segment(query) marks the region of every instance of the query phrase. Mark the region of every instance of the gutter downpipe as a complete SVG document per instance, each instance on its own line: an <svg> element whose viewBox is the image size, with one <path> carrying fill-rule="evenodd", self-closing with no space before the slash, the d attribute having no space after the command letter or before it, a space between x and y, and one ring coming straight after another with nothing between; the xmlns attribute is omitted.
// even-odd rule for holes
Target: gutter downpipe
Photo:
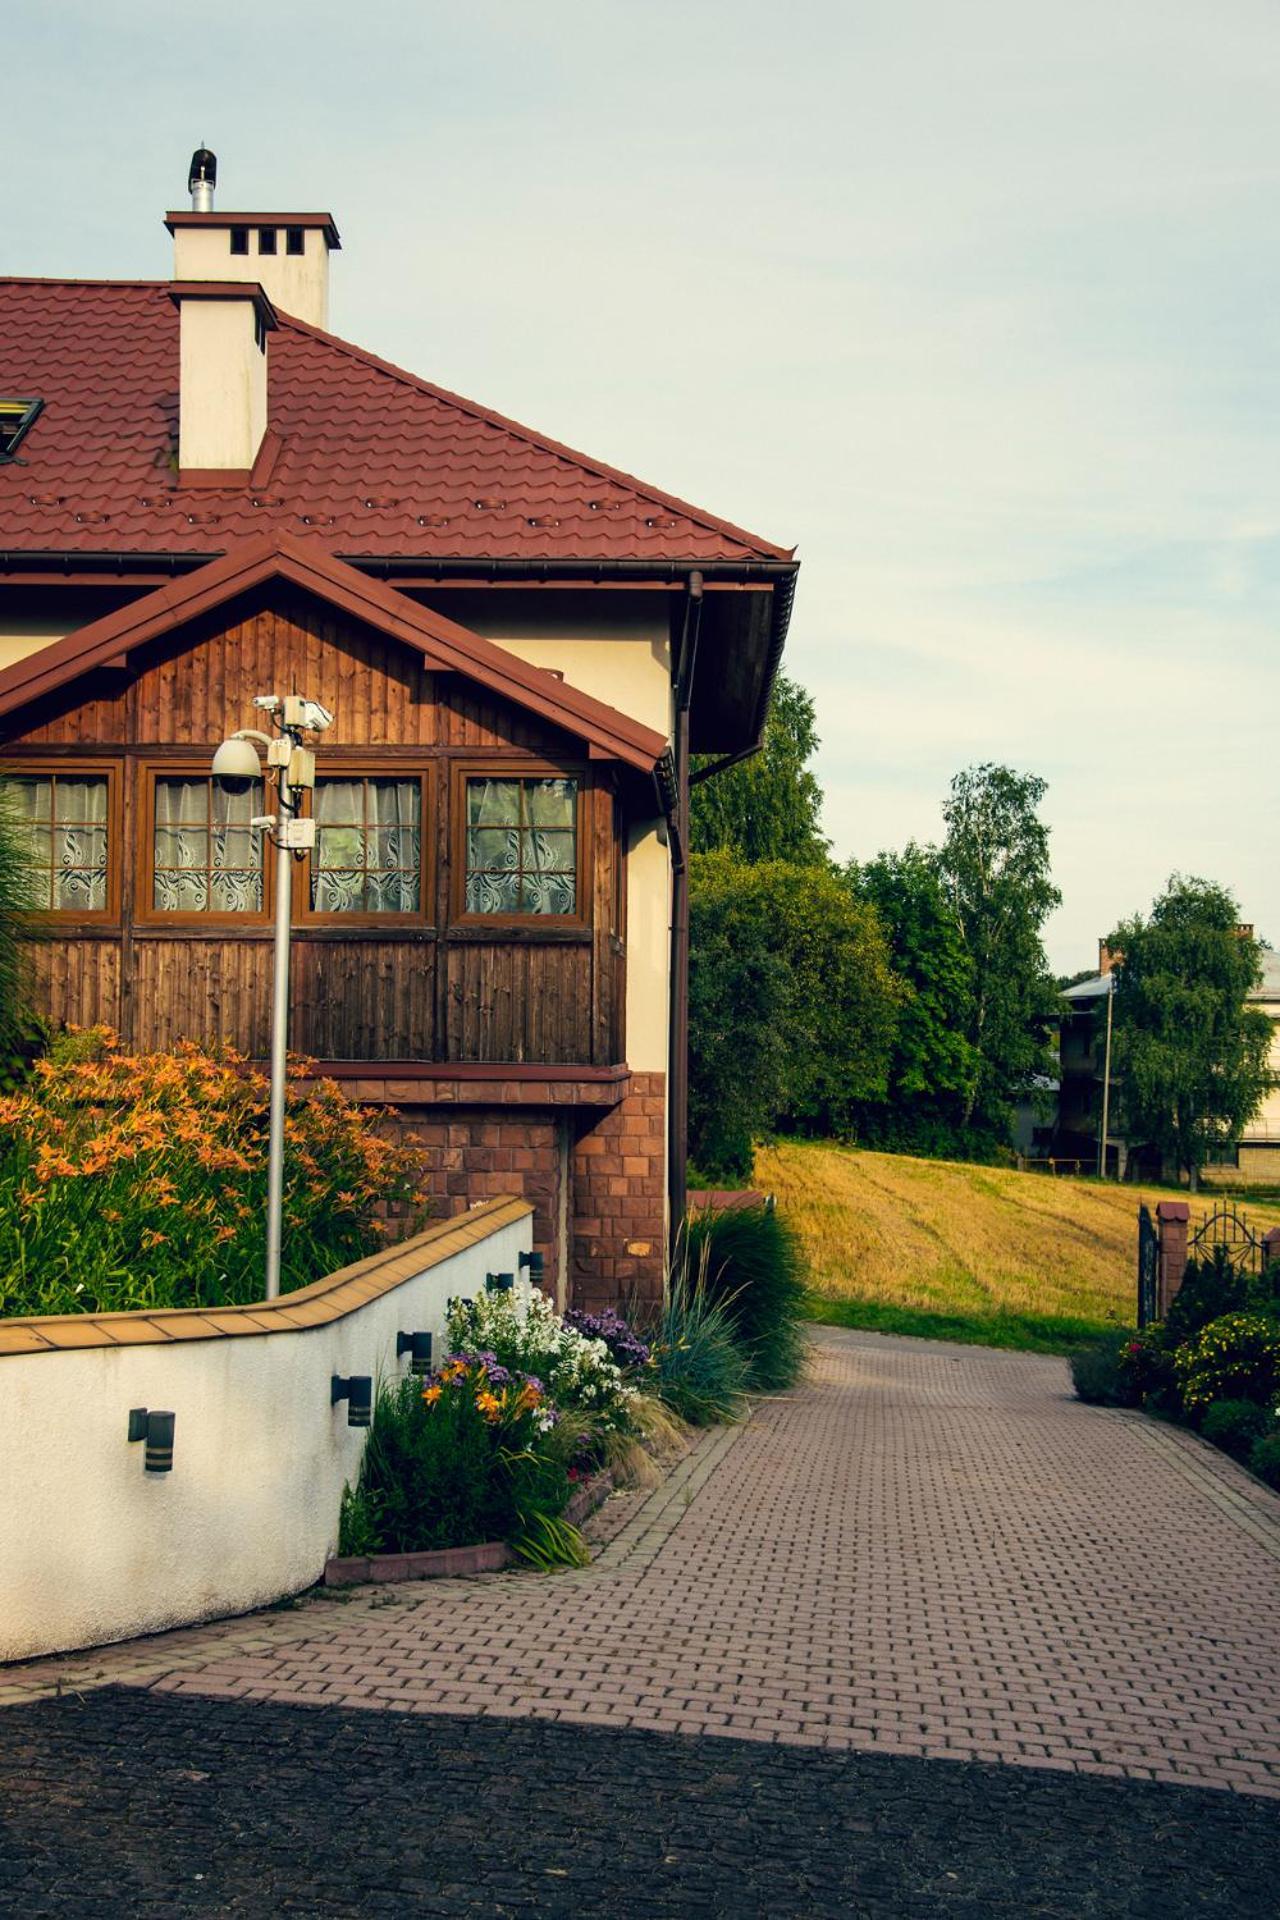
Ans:
<svg viewBox="0 0 1280 1920"><path fill-rule="evenodd" d="M688 1034L689 893L687 855L689 844L689 719L702 610L703 575L695 569L688 577L676 688L674 738L675 809L669 824L672 839L671 1000L670 1045L668 1084L668 1230L673 1249L687 1210Z"/></svg>

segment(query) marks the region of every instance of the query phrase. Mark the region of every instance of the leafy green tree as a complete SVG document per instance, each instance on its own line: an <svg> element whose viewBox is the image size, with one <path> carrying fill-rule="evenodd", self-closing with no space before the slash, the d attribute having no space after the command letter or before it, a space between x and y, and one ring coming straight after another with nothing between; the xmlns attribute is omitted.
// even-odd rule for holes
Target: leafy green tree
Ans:
<svg viewBox="0 0 1280 1920"><path fill-rule="evenodd" d="M943 812L947 833L938 855L940 876L973 974L961 1031L972 1052L973 1068L963 1101L962 1124L1004 1129L1016 1100L1050 1064L1043 1033L1057 999L1040 934L1045 920L1061 897L1050 876L1048 831L1037 810L1047 788L1044 779L985 762L955 776Z"/></svg>
<svg viewBox="0 0 1280 1920"><path fill-rule="evenodd" d="M1203 879L1173 875L1147 917L1136 916L1114 929L1108 944L1123 956L1117 966L1113 1018L1113 1061L1128 1137L1133 1142L1149 1141L1196 1186L1210 1149L1232 1143L1257 1111L1271 1082L1268 1064L1272 1023L1260 1009L1247 1005L1248 992L1261 980L1261 944L1238 925L1238 906L1229 891Z"/></svg>
<svg viewBox="0 0 1280 1920"><path fill-rule="evenodd" d="M925 1147L940 1136L945 1146L959 1144L953 1138L980 1065L967 1034L974 988L974 970L940 873L937 851L912 842L901 853L885 852L858 868L851 862L847 875L857 895L875 906L889 940L892 967L902 984L902 997L890 1056L888 1112L894 1141ZM865 1128L873 1137L883 1130L873 1123Z"/></svg>
<svg viewBox="0 0 1280 1920"><path fill-rule="evenodd" d="M813 701L805 690L782 674L778 676L760 753L738 765L695 785L691 793L690 839L693 852L727 851L742 861L782 860L800 864L824 864L829 846L819 827L822 791L807 763L819 747ZM694 771L711 764L707 758L695 758Z"/></svg>
<svg viewBox="0 0 1280 1920"><path fill-rule="evenodd" d="M883 1098L901 989L893 976L883 930L872 906L857 899L833 867L774 861L748 864L723 851L694 856L691 862L690 1068L690 1152L701 1173L720 1180L749 1178L753 1140L779 1126L814 1132L845 1132L861 1103Z"/></svg>

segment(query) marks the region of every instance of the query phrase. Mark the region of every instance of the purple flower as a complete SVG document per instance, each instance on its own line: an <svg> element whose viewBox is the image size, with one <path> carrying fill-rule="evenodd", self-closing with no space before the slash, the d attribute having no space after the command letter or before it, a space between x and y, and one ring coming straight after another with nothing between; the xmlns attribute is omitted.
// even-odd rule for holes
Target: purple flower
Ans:
<svg viewBox="0 0 1280 1920"><path fill-rule="evenodd" d="M615 1310L607 1309L596 1315L573 1309L565 1317L566 1323L585 1337L603 1341L616 1364L624 1369L644 1366L650 1358L650 1348Z"/></svg>

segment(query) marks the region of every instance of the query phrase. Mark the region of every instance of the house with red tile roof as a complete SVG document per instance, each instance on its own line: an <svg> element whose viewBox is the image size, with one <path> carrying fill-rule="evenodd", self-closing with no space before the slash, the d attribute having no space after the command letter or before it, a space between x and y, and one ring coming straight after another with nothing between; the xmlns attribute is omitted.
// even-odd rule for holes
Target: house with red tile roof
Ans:
<svg viewBox="0 0 1280 1920"><path fill-rule="evenodd" d="M700 777L758 744L790 615L797 570L794 553L375 357L327 331L329 265L340 235L328 212L217 212L198 181L191 210L169 213L175 272L171 282L0 280L0 763L26 811L41 924L31 950L44 1010L56 1021L111 1024L138 1050L223 1036L256 1058L269 1051L273 862L291 860L294 931L290 1044L420 1138L438 1212L452 1213L496 1192L528 1196L557 1297L592 1306L658 1294L668 1225L684 1211L686 856L691 756ZM209 774L216 743L254 721L254 697L298 693L323 703L335 720L317 741L313 847L281 854L251 825L263 796L220 787Z"/></svg>

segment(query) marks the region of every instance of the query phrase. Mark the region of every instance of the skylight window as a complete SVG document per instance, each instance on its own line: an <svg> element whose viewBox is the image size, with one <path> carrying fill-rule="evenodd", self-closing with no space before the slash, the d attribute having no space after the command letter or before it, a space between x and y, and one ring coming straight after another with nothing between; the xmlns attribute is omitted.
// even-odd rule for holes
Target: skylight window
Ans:
<svg viewBox="0 0 1280 1920"><path fill-rule="evenodd" d="M13 456L22 440L42 409L43 401L39 399L16 399L0 398L0 462Z"/></svg>

